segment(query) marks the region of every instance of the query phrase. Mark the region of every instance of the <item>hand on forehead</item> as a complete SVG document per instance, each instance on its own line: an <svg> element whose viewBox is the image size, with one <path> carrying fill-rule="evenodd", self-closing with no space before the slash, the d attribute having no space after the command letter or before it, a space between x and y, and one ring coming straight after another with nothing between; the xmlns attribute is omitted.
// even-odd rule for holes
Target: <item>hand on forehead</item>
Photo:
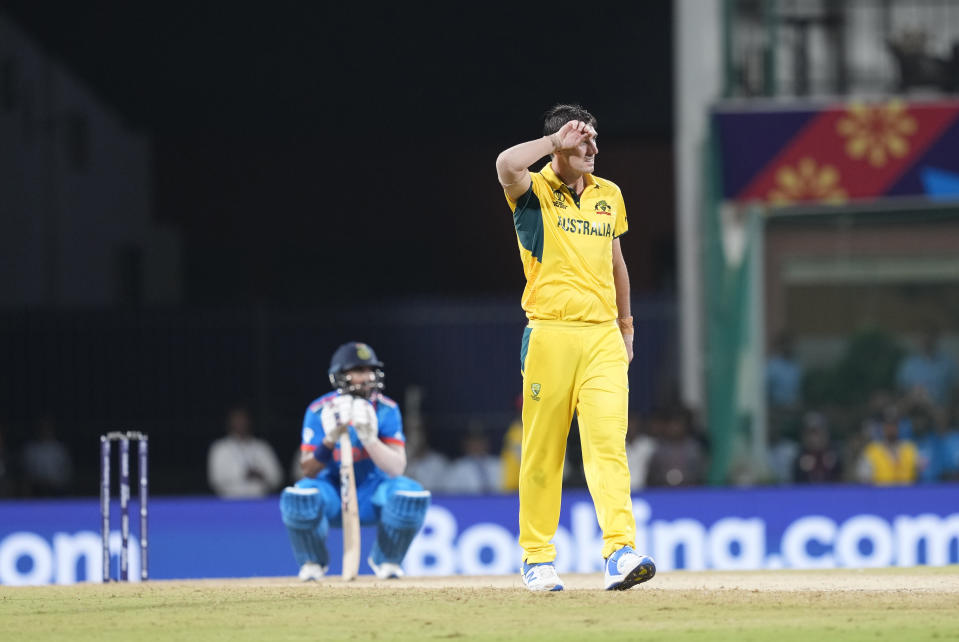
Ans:
<svg viewBox="0 0 959 642"><path fill-rule="evenodd" d="M584 134L591 138L594 138L598 135L596 130L588 122L577 120L570 120L563 128L568 128L573 131L579 132Z"/></svg>

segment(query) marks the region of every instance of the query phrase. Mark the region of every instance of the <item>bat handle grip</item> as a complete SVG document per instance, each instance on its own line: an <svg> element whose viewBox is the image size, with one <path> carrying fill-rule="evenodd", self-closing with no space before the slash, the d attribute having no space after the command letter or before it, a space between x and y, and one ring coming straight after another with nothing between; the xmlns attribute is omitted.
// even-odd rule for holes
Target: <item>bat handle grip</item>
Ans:
<svg viewBox="0 0 959 642"><path fill-rule="evenodd" d="M347 431L339 437L340 455L340 462L341 466L353 466L353 447L351 438L349 432Z"/></svg>

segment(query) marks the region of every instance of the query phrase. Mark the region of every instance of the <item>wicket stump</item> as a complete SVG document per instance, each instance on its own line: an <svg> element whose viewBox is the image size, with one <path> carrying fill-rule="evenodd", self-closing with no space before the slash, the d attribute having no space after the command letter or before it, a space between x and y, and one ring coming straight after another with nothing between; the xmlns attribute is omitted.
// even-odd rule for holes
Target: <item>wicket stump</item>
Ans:
<svg viewBox="0 0 959 642"><path fill-rule="evenodd" d="M140 546L140 576L143 581L148 580L148 542L147 537L148 515L148 436L144 433L133 431L121 432L108 432L100 437L101 472L100 500L102 550L102 581L108 583L111 579L110 531L110 507L112 491L111 474L112 442L119 442L119 493L121 520L121 542L118 581L129 581L129 546L130 524L129 508L130 496L130 440L137 440L138 454L138 481L140 524L139 542Z"/></svg>

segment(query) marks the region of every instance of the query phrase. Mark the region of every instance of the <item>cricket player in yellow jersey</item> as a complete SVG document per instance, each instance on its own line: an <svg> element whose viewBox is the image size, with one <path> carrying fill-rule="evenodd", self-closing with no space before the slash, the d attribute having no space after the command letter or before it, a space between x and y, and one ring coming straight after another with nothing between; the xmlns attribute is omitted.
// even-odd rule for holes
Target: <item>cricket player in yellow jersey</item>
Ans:
<svg viewBox="0 0 959 642"><path fill-rule="evenodd" d="M521 302L529 320L521 345L521 366L523 377L523 433L519 488L520 545L523 549L522 577L530 590L556 591L565 588L554 567L556 551L552 543L559 521L565 448L574 412L578 418L585 475L603 534L604 585L607 590L625 590L654 577L654 560L633 550L635 535L625 443L628 409L628 365L632 358L633 327L630 314L629 279L618 238L629 229L621 190L613 183L592 174L598 149L595 117L579 105L555 105L545 116L543 137L516 145L500 153L495 165L512 213L527 282ZM529 165L550 154L552 160L537 172L530 173Z"/></svg>

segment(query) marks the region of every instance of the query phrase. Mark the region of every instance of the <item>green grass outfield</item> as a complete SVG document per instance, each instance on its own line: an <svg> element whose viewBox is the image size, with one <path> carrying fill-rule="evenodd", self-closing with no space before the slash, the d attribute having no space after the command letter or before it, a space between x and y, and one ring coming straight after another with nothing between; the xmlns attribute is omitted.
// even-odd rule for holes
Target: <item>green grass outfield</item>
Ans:
<svg viewBox="0 0 959 642"><path fill-rule="evenodd" d="M70 586L0 587L0 638L14 642L41 640L230 640L510 640L621 640L702 641L745 640L821 642L825 640L959 640L959 567L851 571L663 572L650 582L626 592L598 591L601 575L566 575L568 591L536 595L522 588L519 577L481 577L418 578L384 583L365 576L348 584L334 577L320 583L301 584L292 578L259 578L235 580L152 581L144 584L83 584Z"/></svg>

